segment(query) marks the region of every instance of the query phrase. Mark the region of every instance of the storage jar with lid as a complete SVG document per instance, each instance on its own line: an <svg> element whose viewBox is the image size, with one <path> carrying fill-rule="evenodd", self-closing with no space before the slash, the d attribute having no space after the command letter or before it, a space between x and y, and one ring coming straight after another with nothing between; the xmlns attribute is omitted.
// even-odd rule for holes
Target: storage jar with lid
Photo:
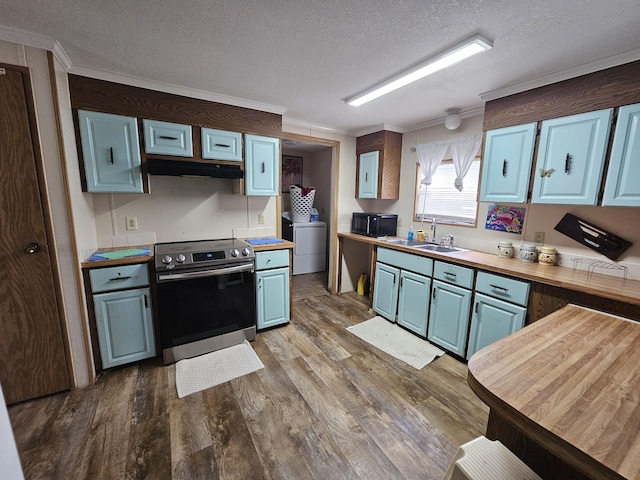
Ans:
<svg viewBox="0 0 640 480"><path fill-rule="evenodd" d="M540 247L540 252L538 256L538 263L545 265L555 265L557 257L556 252L556 248L547 246Z"/></svg>
<svg viewBox="0 0 640 480"><path fill-rule="evenodd" d="M538 255L535 244L526 243L522 245L519 253L520 259L526 262L536 262Z"/></svg>
<svg viewBox="0 0 640 480"><path fill-rule="evenodd" d="M497 248L498 252L498 256L504 258L512 258L514 249L512 243L513 242L505 241L500 241Z"/></svg>

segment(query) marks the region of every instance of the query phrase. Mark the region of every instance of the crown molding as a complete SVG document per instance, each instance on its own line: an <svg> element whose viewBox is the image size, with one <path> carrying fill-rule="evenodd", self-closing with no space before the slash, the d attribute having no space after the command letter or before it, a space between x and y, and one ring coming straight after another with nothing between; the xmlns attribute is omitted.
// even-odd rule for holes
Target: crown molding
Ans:
<svg viewBox="0 0 640 480"><path fill-rule="evenodd" d="M51 51L54 55L68 72L71 67L71 60L58 41L50 37L6 26L0 25L0 39L6 41L17 44L40 49Z"/></svg>
<svg viewBox="0 0 640 480"><path fill-rule="evenodd" d="M447 115L439 117L405 127L405 133L407 133L444 124ZM462 119L467 118L478 116L484 114L484 106L473 109L459 112L459 114Z"/></svg>
<svg viewBox="0 0 640 480"><path fill-rule="evenodd" d="M489 101L541 87L595 72L609 68L640 60L640 48L639 48L580 66L569 69L549 75L509 86L486 92L480 94L480 98L485 101Z"/></svg>
<svg viewBox="0 0 640 480"><path fill-rule="evenodd" d="M283 116L282 121L283 129L285 125L294 127L298 127L306 129L315 130L330 133L342 135L351 135L348 131L325 125L317 124L288 117Z"/></svg>

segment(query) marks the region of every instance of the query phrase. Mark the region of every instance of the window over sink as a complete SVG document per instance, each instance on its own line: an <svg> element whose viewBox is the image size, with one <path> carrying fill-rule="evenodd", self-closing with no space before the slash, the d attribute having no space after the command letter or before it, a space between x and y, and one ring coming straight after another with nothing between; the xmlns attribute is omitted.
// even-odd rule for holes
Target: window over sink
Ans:
<svg viewBox="0 0 640 480"><path fill-rule="evenodd" d="M432 182L428 187L421 183L422 176L419 163L416 167L416 190L414 206L414 221L431 221L434 217L438 223L475 227L478 203L478 192L480 173L480 158L478 155L472 162L468 172L464 178L464 189L460 192L454 185L456 173L452 159L444 159L433 175Z"/></svg>

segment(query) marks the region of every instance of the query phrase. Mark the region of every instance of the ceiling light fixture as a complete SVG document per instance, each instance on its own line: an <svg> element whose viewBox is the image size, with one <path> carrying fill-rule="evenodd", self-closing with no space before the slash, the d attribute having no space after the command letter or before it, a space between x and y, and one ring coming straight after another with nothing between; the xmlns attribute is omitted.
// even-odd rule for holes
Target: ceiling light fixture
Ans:
<svg viewBox="0 0 640 480"><path fill-rule="evenodd" d="M456 130L461 124L461 118L459 110L449 110L444 122L445 127L449 130Z"/></svg>
<svg viewBox="0 0 640 480"><path fill-rule="evenodd" d="M492 42L483 37L476 35L434 57L428 59L387 80L386 80L363 92L345 100L346 103L352 106L359 106L365 103L413 82L438 71L453 65L471 56L492 49Z"/></svg>

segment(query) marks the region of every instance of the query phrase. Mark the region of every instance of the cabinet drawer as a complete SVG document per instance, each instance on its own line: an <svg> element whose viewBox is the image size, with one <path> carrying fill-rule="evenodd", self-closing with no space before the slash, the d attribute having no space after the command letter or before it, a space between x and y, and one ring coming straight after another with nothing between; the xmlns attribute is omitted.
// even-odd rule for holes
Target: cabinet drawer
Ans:
<svg viewBox="0 0 640 480"><path fill-rule="evenodd" d="M477 278L475 291L484 293L500 299L521 305L526 306L528 302L530 284L527 282L516 280L485 272L479 272Z"/></svg>
<svg viewBox="0 0 640 480"><path fill-rule="evenodd" d="M378 248L377 253L377 260L386 264L392 265L400 268L422 274L428 276L432 275L433 269L433 260L429 258L389 249L383 248Z"/></svg>
<svg viewBox="0 0 640 480"><path fill-rule="evenodd" d="M237 161L242 161L242 137L241 133L205 128L201 128L202 152L202 158Z"/></svg>
<svg viewBox="0 0 640 480"><path fill-rule="evenodd" d="M149 285L148 269L146 264L138 264L134 265L129 265L95 269L90 269L89 274L92 291L94 293L115 290L119 290Z"/></svg>
<svg viewBox="0 0 640 480"><path fill-rule="evenodd" d="M474 272L472 268L464 267L440 261L435 261L434 266L434 278L455 285L465 288L470 289L473 287L473 276Z"/></svg>
<svg viewBox="0 0 640 480"><path fill-rule="evenodd" d="M149 120L143 120L145 145L145 152L152 154L163 154L176 156L193 157L192 134L191 126L187 125L165 122Z"/></svg>
<svg viewBox="0 0 640 480"><path fill-rule="evenodd" d="M260 270L281 267L289 267L289 249L280 249L282 250L277 250L261 252L256 252L256 262L255 266L256 270Z"/></svg>

